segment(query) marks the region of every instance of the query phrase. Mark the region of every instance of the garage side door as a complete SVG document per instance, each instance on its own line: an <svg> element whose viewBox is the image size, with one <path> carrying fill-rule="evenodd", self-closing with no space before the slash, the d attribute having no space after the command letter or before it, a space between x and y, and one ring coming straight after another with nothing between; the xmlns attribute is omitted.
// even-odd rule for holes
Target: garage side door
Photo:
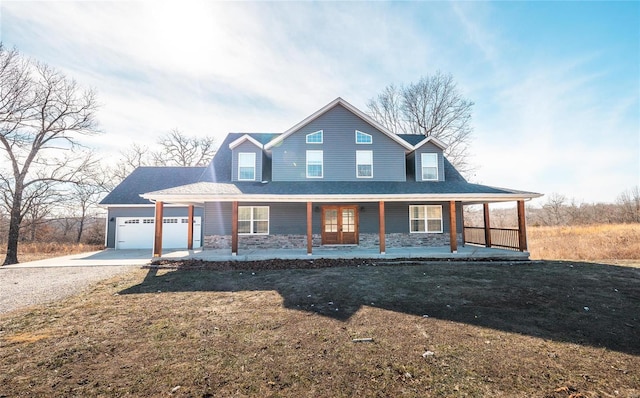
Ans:
<svg viewBox="0 0 640 398"><path fill-rule="evenodd" d="M116 236L116 249L152 249L155 230L155 222L154 218L133 217L118 217L116 220L117 225ZM163 222L163 248L168 249L187 249L188 217L164 217ZM201 247L201 217L194 217L194 248Z"/></svg>

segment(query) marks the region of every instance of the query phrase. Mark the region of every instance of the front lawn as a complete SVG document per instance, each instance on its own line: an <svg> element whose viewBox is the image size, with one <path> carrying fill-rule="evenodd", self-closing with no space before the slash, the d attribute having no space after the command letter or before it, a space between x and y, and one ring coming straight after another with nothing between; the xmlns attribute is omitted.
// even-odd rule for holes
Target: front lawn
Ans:
<svg viewBox="0 0 640 398"><path fill-rule="evenodd" d="M384 266L365 261L361 266L314 269L265 270L159 269L139 270L99 284L92 291L60 302L0 315L0 396L174 396L179 397L258 396L331 397L340 396L432 396L577 397L640 396L640 267L575 262L493 263L433 263Z"/></svg>

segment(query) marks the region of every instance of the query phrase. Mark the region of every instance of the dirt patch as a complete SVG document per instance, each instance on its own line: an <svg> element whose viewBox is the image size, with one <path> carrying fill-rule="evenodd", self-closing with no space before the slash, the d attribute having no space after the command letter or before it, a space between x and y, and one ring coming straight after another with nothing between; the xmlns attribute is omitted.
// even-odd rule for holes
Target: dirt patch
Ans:
<svg viewBox="0 0 640 398"><path fill-rule="evenodd" d="M606 397L611 396L640 397L640 313L640 272L639 268L575 262L548 262L507 264L430 262L422 264L389 266L357 264L353 266L306 269L259 269L254 266L222 270L184 264L178 269L153 268L122 275L102 283L89 292L64 301L0 316L0 396L165 396L188 397L236 396L331 396ZM20 338L41 335L39 339ZM360 343L353 339L372 339Z"/></svg>

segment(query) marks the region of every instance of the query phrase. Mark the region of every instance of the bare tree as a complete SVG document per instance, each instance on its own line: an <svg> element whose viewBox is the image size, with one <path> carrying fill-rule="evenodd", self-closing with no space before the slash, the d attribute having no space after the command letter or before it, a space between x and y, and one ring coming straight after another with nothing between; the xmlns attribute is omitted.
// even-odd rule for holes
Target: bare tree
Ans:
<svg viewBox="0 0 640 398"><path fill-rule="evenodd" d="M617 201L620 208L620 222L640 223L640 186L636 186L632 188L623 192L618 196Z"/></svg>
<svg viewBox="0 0 640 398"><path fill-rule="evenodd" d="M134 170L138 167L145 166L150 166L154 165L148 147L133 143L129 149L120 151L120 156L116 164L113 168L108 168L104 170L104 174L109 174L112 178L104 179L104 188L106 192L113 190L114 187L122 181Z"/></svg>
<svg viewBox="0 0 640 398"><path fill-rule="evenodd" d="M159 150L152 152L153 164L160 166L206 166L216 153L215 140L211 137L202 137L186 136L177 129L174 129L158 140L160 146Z"/></svg>
<svg viewBox="0 0 640 398"><path fill-rule="evenodd" d="M126 150L120 152L120 157L116 166L106 173L113 177L105 182L106 191L111 190L137 168L143 166L180 166L184 167L195 166L205 166L211 161L217 150L215 138L207 136L203 137L187 136L177 129L173 129L158 139L155 149L135 143Z"/></svg>
<svg viewBox="0 0 640 398"><path fill-rule="evenodd" d="M438 71L435 75L422 77L418 82L397 88L393 85L389 85L376 97L370 100L367 105L370 115L387 128L397 134L418 134L435 137L444 142L447 146L445 154L461 173L468 173L471 169L468 159L472 129L470 124L472 107L474 103L464 98L459 91L452 75L442 73Z"/></svg>
<svg viewBox="0 0 640 398"><path fill-rule="evenodd" d="M95 111L97 107L95 95L91 90L83 91L74 80L70 80L60 72L42 63L24 58L15 50L6 50L0 43L0 146L10 164L11 173L2 179L3 193L10 216L5 265L18 263L17 252L20 233L20 227L28 201L24 201L25 195L39 185L62 183L75 180L79 170L89 161L88 157L78 155L78 135L96 133Z"/></svg>

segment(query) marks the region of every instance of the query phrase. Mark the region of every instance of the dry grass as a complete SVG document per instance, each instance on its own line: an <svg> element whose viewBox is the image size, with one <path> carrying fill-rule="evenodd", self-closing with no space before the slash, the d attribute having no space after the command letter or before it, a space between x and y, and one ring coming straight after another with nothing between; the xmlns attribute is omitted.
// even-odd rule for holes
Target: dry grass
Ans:
<svg viewBox="0 0 640 398"><path fill-rule="evenodd" d="M34 261L48 258L94 251L105 249L103 245L92 245L80 243L39 242L21 242L18 246L18 258L20 262ZM0 256L4 257L6 253L6 242L0 245Z"/></svg>
<svg viewBox="0 0 640 398"><path fill-rule="evenodd" d="M532 259L555 259L578 260L640 260L640 224L597 224L599 225L552 227L532 227L528 229L529 246Z"/></svg>
<svg viewBox="0 0 640 398"><path fill-rule="evenodd" d="M87 293L56 303L0 315L0 396L203 397L231 396L292 397L397 397L640 397L640 268L583 263L543 262L534 264L437 263L409 266L373 266L275 271L139 270L101 283ZM351 339L371 337L373 342L354 343Z"/></svg>

